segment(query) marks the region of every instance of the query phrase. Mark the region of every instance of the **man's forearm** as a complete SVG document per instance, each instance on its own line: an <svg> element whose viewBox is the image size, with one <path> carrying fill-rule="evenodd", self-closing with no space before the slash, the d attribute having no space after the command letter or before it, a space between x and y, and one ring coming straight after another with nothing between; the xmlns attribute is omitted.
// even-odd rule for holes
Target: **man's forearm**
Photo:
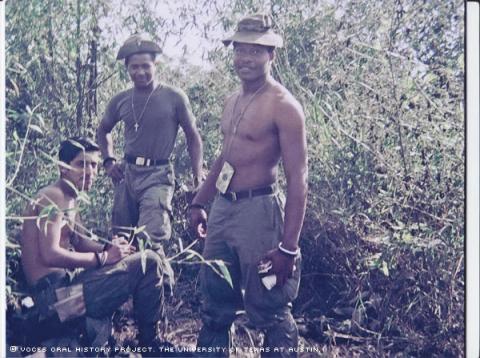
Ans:
<svg viewBox="0 0 480 358"><path fill-rule="evenodd" d="M199 133L196 133L190 137L191 138L187 137L187 145L192 167L192 170L194 178L200 178L202 174L203 156L203 147Z"/></svg>
<svg viewBox="0 0 480 358"><path fill-rule="evenodd" d="M71 251L61 248L56 249L58 250L53 250L48 253L44 259L47 265L52 267L56 267L69 269L82 268L93 268L98 266L98 262L94 253L92 252L86 252L84 253Z"/></svg>
<svg viewBox="0 0 480 358"><path fill-rule="evenodd" d="M105 247L105 244L100 243L91 239L82 237L78 239L78 243L74 246L76 251L79 252L98 252L102 251Z"/></svg>
<svg viewBox="0 0 480 358"><path fill-rule="evenodd" d="M215 195L217 191L216 188L216 181L219 174L221 170L223 164L223 160L222 155L215 160L207 177L201 186L198 192L192 201L192 204L199 204L203 205L208 203Z"/></svg>
<svg viewBox="0 0 480 358"><path fill-rule="evenodd" d="M293 251L298 248L299 237L303 223L306 208L307 194L307 188L306 176L298 176L298 178L289 180L287 186L287 197L285 207L284 234L283 233L282 245L285 249Z"/></svg>
<svg viewBox="0 0 480 358"><path fill-rule="evenodd" d="M100 126L97 132L97 139L103 158L112 157L114 157L114 153L113 142L112 136L110 132L107 132Z"/></svg>

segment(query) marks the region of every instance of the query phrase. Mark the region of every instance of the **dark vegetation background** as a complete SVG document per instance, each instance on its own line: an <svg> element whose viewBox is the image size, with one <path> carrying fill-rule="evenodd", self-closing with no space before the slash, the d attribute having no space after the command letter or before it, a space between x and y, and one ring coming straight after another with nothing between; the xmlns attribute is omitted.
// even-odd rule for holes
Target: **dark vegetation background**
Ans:
<svg viewBox="0 0 480 358"><path fill-rule="evenodd" d="M330 357L358 355L463 356L464 344L464 6L461 0L311 1L272 0L267 2L227 0L182 2L150 1L11 0L6 2L7 228L7 294L9 311L18 310L24 287L19 266L20 253L17 241L23 207L39 188L55 180L58 172L55 160L60 140L72 135L93 135L109 98L129 84L122 63L114 62L117 49L130 32L147 31L160 43L175 40L187 56L179 61L163 55L158 66L158 79L182 87L189 95L203 140L207 167L219 148L219 118L225 96L239 85L231 66L230 52L217 40L231 32L241 15L258 11L271 12L278 31L283 35L287 46L278 52L272 74L302 102L306 113L309 151L309 189L308 206L301 241L304 257L302 285L294 309L304 341L317 346ZM184 212L191 171L182 134L175 149L177 184L175 204L175 233L169 249L172 256L188 244ZM174 259L178 278L174 312L187 309L183 322L187 326L198 319L197 270L193 255L183 254ZM82 207L84 220L100 235L108 234L112 194L110 182L103 173ZM180 41L194 31L211 47L200 54L211 66L190 65L188 58L190 46ZM116 144L121 148L121 130L117 129ZM181 329L169 333L181 335Z"/></svg>

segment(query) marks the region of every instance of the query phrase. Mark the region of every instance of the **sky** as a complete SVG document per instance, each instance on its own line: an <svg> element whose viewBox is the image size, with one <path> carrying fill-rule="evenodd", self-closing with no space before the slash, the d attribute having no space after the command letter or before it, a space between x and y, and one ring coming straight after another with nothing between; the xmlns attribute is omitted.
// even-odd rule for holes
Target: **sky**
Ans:
<svg viewBox="0 0 480 358"><path fill-rule="evenodd" d="M210 28L208 33L211 40L206 40L201 34L199 29L210 20L204 12L209 10L203 8L198 10L195 18L198 28L192 27L179 38L173 35L168 37L163 48L163 56L169 60L172 64L179 64L185 61L191 64L209 68L210 64L207 59L202 58L202 54L219 46L221 46L220 39L226 35L218 26ZM181 0L156 0L149 3L148 7L154 10L154 15L165 20L169 23L175 24L171 28L172 31L179 31L182 21L178 21L182 9L186 2ZM131 35L129 29L124 27L118 26L120 20L111 17L99 23L100 28L107 28L107 26L114 28L115 34L110 34L119 45ZM145 1L141 0L132 0L128 1L129 7L124 6L124 0L111 0L111 7L121 11L121 18L125 19L130 15L131 7L140 6ZM224 0L217 0L216 5L220 10L224 4ZM199 6L200 1L191 1L192 7Z"/></svg>

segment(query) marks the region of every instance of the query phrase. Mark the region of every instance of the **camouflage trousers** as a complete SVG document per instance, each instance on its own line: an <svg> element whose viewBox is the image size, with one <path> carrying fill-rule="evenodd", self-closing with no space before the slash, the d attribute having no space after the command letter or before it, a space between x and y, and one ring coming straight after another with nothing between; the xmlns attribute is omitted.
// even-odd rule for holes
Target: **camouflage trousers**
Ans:
<svg viewBox="0 0 480 358"><path fill-rule="evenodd" d="M65 272L53 273L41 278L31 289L35 304L39 310L41 320L56 315L62 323L83 316L98 319L112 316L110 315L133 295L134 312L139 327L141 344L150 344L156 336L156 323L163 317L164 291L164 280L165 264L157 253L146 249L142 260L142 253L136 253L127 257L113 265L109 265L99 269L91 269L83 271L72 277Z"/></svg>
<svg viewBox="0 0 480 358"><path fill-rule="evenodd" d="M264 287L258 274L258 263L268 251L277 247L282 237L283 225L283 204L278 194L247 198L232 202L220 196L215 199L208 220L208 233L203 254L206 260L223 260L226 264L232 280L233 286L207 266L201 266L201 286L203 299L202 314L203 326L199 335L197 346L205 352L212 351L216 357L220 352L228 356L230 345L229 331L238 310L245 309L249 320L255 327L265 330L264 356L295 356L294 351L298 344L298 330L291 313L291 302L296 298L299 286L301 257L297 258L294 274L283 287L274 286L270 291Z"/></svg>

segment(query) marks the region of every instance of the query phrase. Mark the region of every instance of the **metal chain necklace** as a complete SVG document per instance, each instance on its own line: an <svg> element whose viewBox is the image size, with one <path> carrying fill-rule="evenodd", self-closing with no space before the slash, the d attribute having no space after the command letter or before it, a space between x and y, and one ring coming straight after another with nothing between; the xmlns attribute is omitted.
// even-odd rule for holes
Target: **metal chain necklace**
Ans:
<svg viewBox="0 0 480 358"><path fill-rule="evenodd" d="M134 122L135 122L134 126L135 132L137 132L140 125L140 122L142 118L152 95L157 89L159 86L158 84L151 92L148 97L142 110L139 117L137 119L134 106L134 94L135 90L134 88L132 89L131 104Z"/></svg>
<svg viewBox="0 0 480 358"><path fill-rule="evenodd" d="M240 123L243 118L246 111L257 95L266 87L267 83L266 81L264 84L255 91L241 111L238 116L238 119L233 128L233 134L235 135L238 129ZM236 99L232 112L232 123L233 123L235 111L240 98L240 94Z"/></svg>
<svg viewBox="0 0 480 358"><path fill-rule="evenodd" d="M229 153L230 150L237 132L239 125L241 121L244 117L244 115L250 105L259 93L267 86L268 82L265 82L264 84L255 91L246 104L240 112L237 119L236 123L233 123L235 118L234 117L237 105L238 105L240 97L240 93L237 97L232 110L231 121L233 125L232 135L230 140L228 144L225 149L225 159Z"/></svg>

